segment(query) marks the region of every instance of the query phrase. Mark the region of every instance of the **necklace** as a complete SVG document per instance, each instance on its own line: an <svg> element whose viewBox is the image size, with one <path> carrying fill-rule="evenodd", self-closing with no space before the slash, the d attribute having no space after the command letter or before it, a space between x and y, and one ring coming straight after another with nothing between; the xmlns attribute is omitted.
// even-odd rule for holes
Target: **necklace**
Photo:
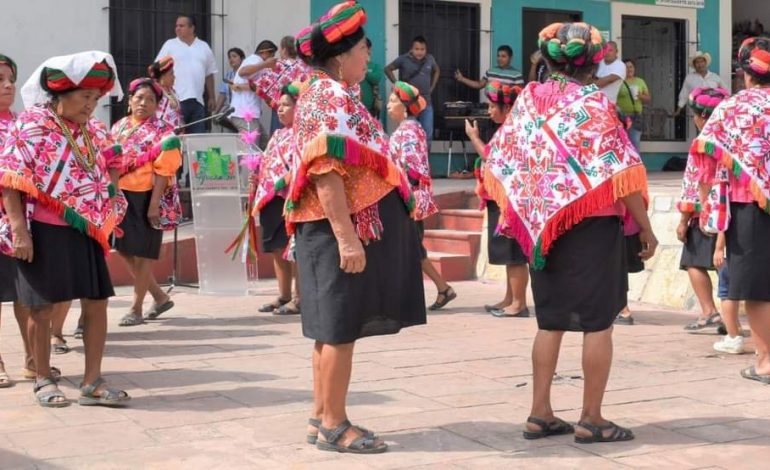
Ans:
<svg viewBox="0 0 770 470"><path fill-rule="evenodd" d="M53 116L61 130L81 166L88 171L92 171L96 162L96 151L90 137L84 124L80 124L79 128L87 148L87 155L84 155L80 147L77 143L69 127L63 122L61 117L52 109L51 110Z"/></svg>

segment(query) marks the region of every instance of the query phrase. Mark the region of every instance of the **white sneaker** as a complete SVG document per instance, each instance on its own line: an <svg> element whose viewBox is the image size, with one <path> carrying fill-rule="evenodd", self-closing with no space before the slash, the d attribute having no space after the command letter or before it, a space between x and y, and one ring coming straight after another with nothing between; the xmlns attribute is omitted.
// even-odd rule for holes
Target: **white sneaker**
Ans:
<svg viewBox="0 0 770 470"><path fill-rule="evenodd" d="M744 347L744 338L741 336L732 337L726 334L720 341L714 343L713 347L715 351L731 354L742 354L745 352Z"/></svg>

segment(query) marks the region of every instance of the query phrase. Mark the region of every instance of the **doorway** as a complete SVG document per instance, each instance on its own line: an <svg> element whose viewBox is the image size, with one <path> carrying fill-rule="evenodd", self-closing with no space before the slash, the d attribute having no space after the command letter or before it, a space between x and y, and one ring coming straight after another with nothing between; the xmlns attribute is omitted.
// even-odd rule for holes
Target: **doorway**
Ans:
<svg viewBox="0 0 770 470"><path fill-rule="evenodd" d="M525 76L529 70L529 56L538 49L538 35L543 28L553 23L560 22L578 22L582 21L582 12L576 11L544 9L539 9L523 8L522 13L522 64L526 64L524 72Z"/></svg>
<svg viewBox="0 0 770 470"><path fill-rule="evenodd" d="M211 16L210 0L110 0L109 12L110 32L110 51L115 60L120 81L125 87L135 78L148 75L146 69L154 60L163 43L174 36L174 23L179 14L192 15L196 21L196 35L210 44ZM120 102L111 97L111 122L115 122L124 116L126 111L126 98Z"/></svg>
<svg viewBox="0 0 770 470"><path fill-rule="evenodd" d="M409 52L414 37L420 35L426 38L428 45L428 53L433 55L442 72L432 96L434 115L434 135L428 137L437 140L449 140L449 133L444 118L443 103L450 101L478 102L478 91L461 85L454 79L454 70L461 70L468 77L479 77L480 47L480 7L478 3L469 3L450 1L424 0L400 0L399 5L399 54Z"/></svg>
<svg viewBox="0 0 770 470"><path fill-rule="evenodd" d="M633 60L636 65L636 75L646 81L653 101L645 106L643 113L643 122L642 141L686 141L688 123L686 113L681 114L675 118L671 116L676 108L680 90L688 71L687 59L686 20L623 15L622 20L622 58Z"/></svg>

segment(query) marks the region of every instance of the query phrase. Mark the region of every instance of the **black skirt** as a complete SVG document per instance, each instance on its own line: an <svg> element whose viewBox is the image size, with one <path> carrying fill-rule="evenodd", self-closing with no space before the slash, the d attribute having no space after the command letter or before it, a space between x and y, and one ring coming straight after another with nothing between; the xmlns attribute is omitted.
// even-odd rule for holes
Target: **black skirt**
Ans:
<svg viewBox="0 0 770 470"><path fill-rule="evenodd" d="M106 299L114 295L113 289L103 250L96 241L68 226L61 226L32 221L31 226L31 234L33 242L33 263L18 261L18 276L16 284L19 303L29 307L41 307L55 303L84 298L96 300Z"/></svg>
<svg viewBox="0 0 770 470"><path fill-rule="evenodd" d="M730 278L728 294L728 299L738 301L757 301L766 302L770 301L770 277L768 273L770 262L770 216L762 211L757 204L730 203L731 217L730 224L726 234L727 261Z"/></svg>
<svg viewBox="0 0 770 470"><path fill-rule="evenodd" d="M16 293L17 265L16 259L12 257L0 254L0 302L12 302L16 301L17 297Z"/></svg>
<svg viewBox="0 0 770 470"><path fill-rule="evenodd" d="M127 213L119 226L123 232L123 236L115 239L115 249L122 254L144 258L157 260L160 254L163 232L152 227L147 216L151 199L152 191L139 192L123 191L128 203Z"/></svg>
<svg viewBox="0 0 770 470"><path fill-rule="evenodd" d="M283 213L285 199L281 197L274 197L259 213L261 248L264 253L271 253L277 251L283 251L289 243L289 237L287 233Z"/></svg>
<svg viewBox="0 0 770 470"><path fill-rule="evenodd" d="M626 251L621 221L616 217L589 217L557 239L546 259L545 269L538 271L531 270L532 288L535 302L538 327L543 330L594 332L605 330L611 326L617 314L626 306L628 284Z"/></svg>
<svg viewBox="0 0 770 470"><path fill-rule="evenodd" d="M529 263L527 257L523 252L518 242L514 239L495 234L496 228L499 222L500 214L499 206L494 201L487 201L487 213L488 217L487 232L487 246L489 263L492 265L525 265Z"/></svg>
<svg viewBox="0 0 770 470"><path fill-rule="evenodd" d="M366 266L362 273L348 274L339 269L340 258L337 241L327 220L297 224L296 245L302 304L302 333L307 337L326 344L346 344L363 337L398 333L401 328L427 323L419 246L415 223L410 218L402 201L394 190L378 202L379 213L384 229L381 240L372 242L365 246Z"/></svg>
<svg viewBox="0 0 770 470"><path fill-rule="evenodd" d="M716 270L713 264L713 257L715 250L717 237L704 234L699 227L699 220L696 218L691 220L687 230L687 241L684 245L680 261L680 269L685 270L689 268L698 268L708 270Z"/></svg>
<svg viewBox="0 0 770 470"><path fill-rule="evenodd" d="M625 241L628 273L636 273L644 271L644 263L639 255L642 250L642 245L639 234L624 236Z"/></svg>
<svg viewBox="0 0 770 470"><path fill-rule="evenodd" d="M418 237L420 252L421 260L427 259L427 250L424 246L423 239L424 241L424 234L425 230L424 227L424 223L421 219L420 221L416 221L416 228Z"/></svg>

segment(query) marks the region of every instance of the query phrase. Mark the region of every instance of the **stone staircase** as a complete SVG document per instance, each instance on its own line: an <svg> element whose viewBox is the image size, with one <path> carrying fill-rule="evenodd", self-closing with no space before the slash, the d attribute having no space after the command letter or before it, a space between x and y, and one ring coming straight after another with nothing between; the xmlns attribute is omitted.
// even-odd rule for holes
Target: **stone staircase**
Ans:
<svg viewBox="0 0 770 470"><path fill-rule="evenodd" d="M478 210L478 200L473 192L465 191L438 195L436 199L441 211L425 221L425 229L424 245L428 252L428 258L447 281L455 281L475 279L475 270L481 244L481 233L484 217L484 212Z"/></svg>

